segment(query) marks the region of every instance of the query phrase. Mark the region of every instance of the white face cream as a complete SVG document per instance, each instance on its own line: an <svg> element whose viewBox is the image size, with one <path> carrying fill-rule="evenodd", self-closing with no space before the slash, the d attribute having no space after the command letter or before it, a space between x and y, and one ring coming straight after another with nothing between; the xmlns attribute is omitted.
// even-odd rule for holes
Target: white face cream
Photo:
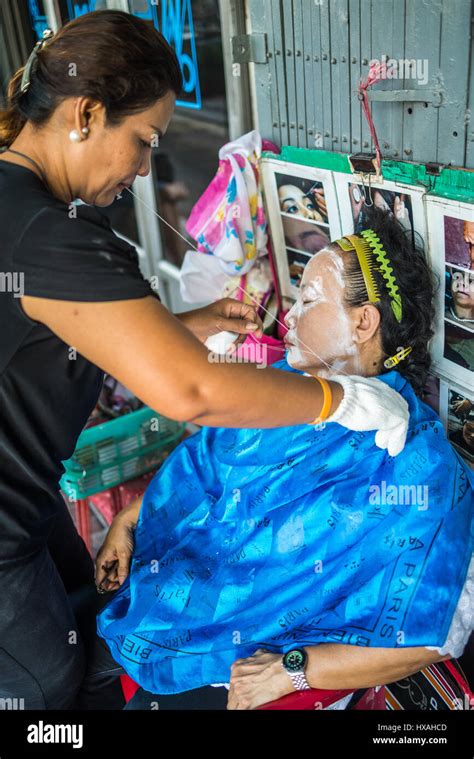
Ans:
<svg viewBox="0 0 474 759"><path fill-rule="evenodd" d="M297 300L286 316L285 322L289 330L285 340L288 351L287 362L296 369L317 369L319 374L329 376L340 372L359 373L360 361L355 330L343 301L344 288L342 255L336 251L324 249L313 256L305 268Z"/></svg>

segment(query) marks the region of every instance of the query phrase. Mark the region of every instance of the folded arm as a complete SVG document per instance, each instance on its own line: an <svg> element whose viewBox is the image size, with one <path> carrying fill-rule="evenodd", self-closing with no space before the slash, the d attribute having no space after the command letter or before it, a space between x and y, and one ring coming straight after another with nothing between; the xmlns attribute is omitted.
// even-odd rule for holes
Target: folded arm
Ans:
<svg viewBox="0 0 474 759"><path fill-rule="evenodd" d="M407 677L436 662L451 658L451 655L442 655L435 651L431 651L424 647L400 648L372 648L341 644L322 644L315 646L304 647L308 655L305 676L311 688L353 690L387 684ZM228 709L254 709L263 704L280 698L295 690L291 678L281 664L282 656L259 648L254 655L245 659L239 659L231 666L231 672Z"/></svg>
<svg viewBox="0 0 474 759"><path fill-rule="evenodd" d="M435 651L431 651L424 647L390 648L364 647L341 644L323 644L316 646L311 646L304 649L308 652L307 679L311 687L327 689L356 689L389 683L405 678L438 661L451 658L451 655L442 655Z"/></svg>

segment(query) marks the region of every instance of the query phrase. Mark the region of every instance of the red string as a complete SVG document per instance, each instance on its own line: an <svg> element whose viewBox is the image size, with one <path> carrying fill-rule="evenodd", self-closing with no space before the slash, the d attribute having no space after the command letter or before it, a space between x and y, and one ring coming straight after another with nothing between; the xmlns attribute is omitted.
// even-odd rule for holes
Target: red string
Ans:
<svg viewBox="0 0 474 759"><path fill-rule="evenodd" d="M379 81L387 78L387 68L386 63L371 64L367 78L361 81L359 87L359 96L369 127L376 154L376 159L380 170L381 167L381 152L375 128L373 122L369 106L367 90L374 84Z"/></svg>

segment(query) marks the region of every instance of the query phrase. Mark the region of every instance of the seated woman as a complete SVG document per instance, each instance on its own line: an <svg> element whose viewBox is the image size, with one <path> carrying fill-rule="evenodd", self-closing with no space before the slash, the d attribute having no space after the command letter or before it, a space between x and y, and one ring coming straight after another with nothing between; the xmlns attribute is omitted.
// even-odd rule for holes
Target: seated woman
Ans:
<svg viewBox="0 0 474 759"><path fill-rule="evenodd" d="M297 301L287 315L286 358L273 366L283 371L332 376L346 373L377 377L399 392L409 404L410 418L406 447L397 457L374 445L374 432L352 432L335 423L260 430L205 427L179 444L149 484L139 511L130 573L98 617L98 633L105 639L113 655L134 680L151 693L169 694L230 681L229 708L253 708L302 687L309 687L354 689L392 682L443 658L461 655L469 634L469 597L473 584L468 574L473 548L473 474L447 440L439 417L419 398L429 365L433 291L430 272L422 254L414 249L400 224L379 211L373 213L370 231L338 240L316 254L306 266ZM124 547L117 545L114 525L97 559L97 582ZM118 587L122 566L108 581L110 591ZM122 512L117 519L132 519Z"/></svg>

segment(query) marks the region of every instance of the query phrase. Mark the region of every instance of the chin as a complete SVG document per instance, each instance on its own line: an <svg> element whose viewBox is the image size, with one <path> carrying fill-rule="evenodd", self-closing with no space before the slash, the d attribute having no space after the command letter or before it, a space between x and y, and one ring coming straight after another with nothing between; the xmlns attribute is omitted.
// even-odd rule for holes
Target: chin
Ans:
<svg viewBox="0 0 474 759"><path fill-rule="evenodd" d="M305 361L304 357L298 349L293 346L287 349L286 358L288 365L295 369L297 369L305 372L320 373L321 367L316 367L311 362Z"/></svg>
<svg viewBox="0 0 474 759"><path fill-rule="evenodd" d="M119 194L118 190L114 191L100 191L96 192L94 196L91 197L91 199L83 201L90 205L101 208L109 207L115 202L117 194Z"/></svg>
<svg viewBox="0 0 474 759"><path fill-rule="evenodd" d="M330 379L333 375L337 373L331 368L327 368L329 367L321 366L323 367L314 368L312 373L316 374L321 377L326 379Z"/></svg>
<svg viewBox="0 0 474 759"><path fill-rule="evenodd" d="M295 348L291 346L286 349L286 360L289 366L296 369L300 369L305 368L301 364L301 357L295 349Z"/></svg>
<svg viewBox="0 0 474 759"><path fill-rule="evenodd" d="M115 201L115 197L114 195L114 199L110 201L106 202L102 201L102 202L95 201L91 204L97 207L103 208L111 206L114 202Z"/></svg>

